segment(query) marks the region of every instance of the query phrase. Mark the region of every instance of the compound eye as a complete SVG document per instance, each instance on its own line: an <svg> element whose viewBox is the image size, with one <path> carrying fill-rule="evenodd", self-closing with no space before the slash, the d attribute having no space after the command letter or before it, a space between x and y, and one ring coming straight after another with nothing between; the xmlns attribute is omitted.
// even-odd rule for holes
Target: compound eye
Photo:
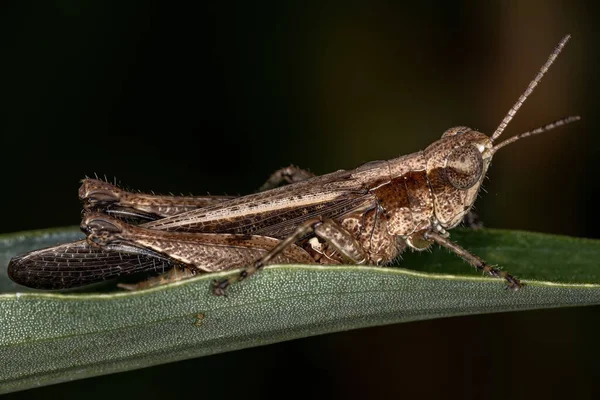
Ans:
<svg viewBox="0 0 600 400"><path fill-rule="evenodd" d="M442 138L458 135L472 130L471 128L464 126L458 126L456 127L450 128L447 130L442 134Z"/></svg>
<svg viewBox="0 0 600 400"><path fill-rule="evenodd" d="M462 190L470 188L476 184L480 180L483 169L483 161L482 156L478 149L471 144L455 148L447 158L447 162L445 170L448 182L454 187Z"/></svg>

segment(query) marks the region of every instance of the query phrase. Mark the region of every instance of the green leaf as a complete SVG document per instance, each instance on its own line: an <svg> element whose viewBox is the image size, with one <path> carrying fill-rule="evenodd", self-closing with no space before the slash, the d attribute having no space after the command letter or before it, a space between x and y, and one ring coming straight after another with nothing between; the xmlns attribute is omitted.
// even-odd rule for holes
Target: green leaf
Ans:
<svg viewBox="0 0 600 400"><path fill-rule="evenodd" d="M527 286L517 293L504 290L501 280L481 277L460 259L444 250L436 249L431 252L407 253L401 265L413 269L364 267L272 266L251 279L231 287L227 298L212 296L210 289L211 281L222 274L212 274L140 292L76 293L61 294L28 290L11 283L3 266L0 273L0 329L0 392L8 392L59 382L132 369L307 336L377 325L470 314L596 304L600 304L600 241L512 231L484 230L453 232L453 239L490 262L497 263L526 280ZM81 238L75 228L0 236L0 263L5 266L11 257L29 250Z"/></svg>

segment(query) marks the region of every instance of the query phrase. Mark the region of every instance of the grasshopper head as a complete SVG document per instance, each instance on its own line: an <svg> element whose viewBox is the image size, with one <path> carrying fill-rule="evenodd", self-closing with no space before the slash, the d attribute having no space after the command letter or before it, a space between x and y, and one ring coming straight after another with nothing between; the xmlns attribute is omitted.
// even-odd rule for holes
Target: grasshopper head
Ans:
<svg viewBox="0 0 600 400"><path fill-rule="evenodd" d="M547 131L562 125L579 120L578 116L565 118L527 132L512 137L498 144L495 143L517 112L551 66L570 38L567 34L559 43L531 82L501 122L494 133L489 137L470 128L462 126L449 129L443 134L441 139L429 146L423 153L426 160L426 171L433 197L435 217L442 227L449 229L457 225L473 205L493 156L499 149L520 139Z"/></svg>
<svg viewBox="0 0 600 400"><path fill-rule="evenodd" d="M571 116L510 138L498 144L494 144L494 139L500 135L489 137L468 127L462 126L451 128L444 132L442 138L425 149L424 156L427 162L426 167L427 173L434 199L434 208L437 219L444 228L450 229L458 224L473 205L493 156L499 149L520 139L547 131L562 125L579 120L580 116Z"/></svg>
<svg viewBox="0 0 600 400"><path fill-rule="evenodd" d="M434 210L436 218L444 228L450 229L460 223L473 204L491 161L493 153L493 143L489 137L468 127L461 126L449 129L443 134L442 138L425 149L423 154L426 160L426 170L434 201Z"/></svg>

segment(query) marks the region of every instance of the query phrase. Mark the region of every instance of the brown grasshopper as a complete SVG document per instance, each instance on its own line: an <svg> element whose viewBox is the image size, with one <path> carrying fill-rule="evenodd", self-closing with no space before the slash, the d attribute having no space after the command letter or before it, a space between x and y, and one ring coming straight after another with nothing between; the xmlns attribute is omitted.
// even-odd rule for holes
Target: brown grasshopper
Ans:
<svg viewBox="0 0 600 400"><path fill-rule="evenodd" d="M563 38L491 137L464 126L447 129L441 138L422 151L386 161L370 162L350 171L342 170L321 176L314 176L302 170L290 167L276 172L258 193L240 197L189 197L159 196L127 192L98 179L85 179L78 193L85 207L81 228L87 235L87 239L31 252L11 259L8 272L14 281L27 286L44 289L69 288L142 271L162 272L172 270L166 281L200 273L221 271L246 267L232 277L214 282L213 292L222 296L230 284L253 275L265 265L274 263L327 264L335 265L347 263L375 265L387 265L406 249L423 250L436 243L450 250L484 273L505 279L510 289L518 290L523 285L514 276L491 265L449 240L449 231L460 223L472 207L493 156L499 149L522 138L534 135L577 120L580 117L568 117L494 144L569 40L568 35ZM287 180L288 185L276 187ZM145 287L143 283L132 288Z"/></svg>

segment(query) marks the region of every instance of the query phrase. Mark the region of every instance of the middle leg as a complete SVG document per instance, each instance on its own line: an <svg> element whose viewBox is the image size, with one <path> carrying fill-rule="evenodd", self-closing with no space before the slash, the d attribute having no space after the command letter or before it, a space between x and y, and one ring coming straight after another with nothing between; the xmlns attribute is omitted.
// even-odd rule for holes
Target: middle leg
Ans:
<svg viewBox="0 0 600 400"><path fill-rule="evenodd" d="M314 174L308 171L292 165L291 166L279 169L272 174L268 179L258 190L260 192L272 189L285 184L295 183L309 179L315 176Z"/></svg>
<svg viewBox="0 0 600 400"><path fill-rule="evenodd" d="M215 280L213 284L213 293L216 295L225 295L227 287L234 283L247 278L257 272L272 259L280 254L288 248L307 235L312 233L324 240L347 261L358 264L365 264L368 260L368 254L353 236L345 229L333 220L312 219L304 223L297 228L292 235L283 240L263 257L258 260L252 265L244 269L237 275L221 280Z"/></svg>

